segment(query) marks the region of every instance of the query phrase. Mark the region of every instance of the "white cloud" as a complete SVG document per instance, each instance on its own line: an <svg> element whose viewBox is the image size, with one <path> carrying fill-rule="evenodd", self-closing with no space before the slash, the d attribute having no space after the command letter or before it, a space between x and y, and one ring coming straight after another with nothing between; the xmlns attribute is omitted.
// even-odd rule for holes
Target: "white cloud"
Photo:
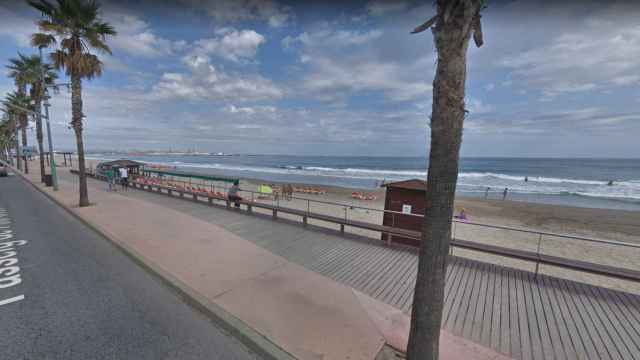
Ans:
<svg viewBox="0 0 640 360"><path fill-rule="evenodd" d="M378 29L363 31L336 29L330 29L326 23L314 30L305 32L296 37L291 37L283 39L283 45L290 48L297 46L300 52L300 62L308 69L302 76L302 87L320 99L338 104L343 104L347 95L372 91L382 91L391 101L401 101L414 100L429 94L431 89L430 75L422 79L415 76L416 72L424 72L423 66L429 62L419 58L409 63L384 53L378 46L384 33Z"/></svg>
<svg viewBox="0 0 640 360"><path fill-rule="evenodd" d="M366 7L369 14L373 16L382 16L391 13L395 13L404 11L408 8L408 4L404 1L390 0L375 0L368 3Z"/></svg>
<svg viewBox="0 0 640 360"><path fill-rule="evenodd" d="M193 54L198 54L215 55L234 62L239 62L253 59L256 55L259 46L265 42L265 37L253 30L239 30L227 28L217 32L222 36L197 40L194 44Z"/></svg>
<svg viewBox="0 0 640 360"><path fill-rule="evenodd" d="M483 103L480 99L471 98L470 99L466 101L466 107L469 112L471 115L482 114L488 113L494 110L494 107L491 105Z"/></svg>
<svg viewBox="0 0 640 360"><path fill-rule="evenodd" d="M149 23L142 20L138 17L113 8L109 8L105 10L104 19L114 26L118 33L116 36L108 37L108 43L113 49L118 50L118 49L135 56L148 57L152 58L169 55L184 48L187 42L182 41L172 41L158 36L151 28Z"/></svg>
<svg viewBox="0 0 640 360"><path fill-rule="evenodd" d="M291 20L293 15L289 8L271 0L182 0L185 2L198 9L204 9L217 23L222 24L250 20L259 20L266 21L269 26L274 27L281 27Z"/></svg>
<svg viewBox="0 0 640 360"><path fill-rule="evenodd" d="M640 63L634 60L640 58L640 26L637 22L637 6L621 2L617 3L601 3L605 6L587 16L575 18L577 9L566 10L575 17L566 19L566 23L574 26L564 29L548 41L527 50L502 57L498 63L512 70L513 78L522 81L526 86L541 91L546 97L554 97L565 93L584 92L600 88L628 85L638 81L635 74L640 72ZM591 4L585 4L585 10L590 8Z"/></svg>
<svg viewBox="0 0 640 360"><path fill-rule="evenodd" d="M30 35L38 31L38 29L35 23L37 18L25 16L22 15L13 8L9 8L8 6L0 4L0 24L0 35L11 37L22 47L30 47Z"/></svg>
<svg viewBox="0 0 640 360"><path fill-rule="evenodd" d="M231 100L241 102L274 99L279 98L283 95L283 91L269 80L257 74L229 74L219 71L210 61L209 57L201 55L186 56L183 61L190 70L190 74L178 73L164 73L158 83L153 86L151 97L158 99L166 99L181 98L189 100Z"/></svg>

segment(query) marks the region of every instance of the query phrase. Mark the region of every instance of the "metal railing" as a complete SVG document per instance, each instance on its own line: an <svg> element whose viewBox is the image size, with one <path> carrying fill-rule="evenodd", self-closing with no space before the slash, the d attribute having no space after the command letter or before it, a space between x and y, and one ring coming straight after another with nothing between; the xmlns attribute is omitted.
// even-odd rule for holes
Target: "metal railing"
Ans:
<svg viewBox="0 0 640 360"><path fill-rule="evenodd" d="M482 247L503 249L503 256L497 251L484 251L496 255L522 259L524 258L508 253L527 252L535 263L535 273L538 273L540 263L545 263L543 258L558 257L573 261L618 268L638 272L640 267L629 255L629 251L638 251L636 258L640 258L640 243L636 243L564 234L507 226L482 223L465 220L452 219L452 235L453 241L451 249L452 255L455 247L468 250L483 251ZM344 224L349 225L349 221L357 221L374 225L370 228L364 227L350 227L348 232L366 236L380 236L386 229L375 230L375 225L380 225L385 215L390 215L392 226L398 223L398 219L402 217L424 218L423 215L369 207L357 204L342 203L292 195L288 198L281 194L275 195L241 188L239 195L259 207L259 203L276 207L279 211L297 216L301 212L308 214L312 220L315 214L333 218L329 222L337 223L339 218L345 219L340 231L344 231ZM169 182L187 187L222 191L225 197L228 186L223 186L212 184L197 184L173 179ZM362 211L375 216L356 216L355 214ZM608 250L590 248L588 246L608 246ZM482 236L481 231L493 231L487 236ZM194 199L198 196L207 197L207 194L195 194ZM315 217L322 222L322 217ZM307 219L303 219L306 225Z"/></svg>

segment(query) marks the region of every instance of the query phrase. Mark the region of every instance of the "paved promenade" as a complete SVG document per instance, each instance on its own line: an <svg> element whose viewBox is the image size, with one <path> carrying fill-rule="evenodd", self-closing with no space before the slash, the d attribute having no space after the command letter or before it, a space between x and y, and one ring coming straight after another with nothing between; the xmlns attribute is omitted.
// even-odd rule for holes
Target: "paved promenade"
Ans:
<svg viewBox="0 0 640 360"><path fill-rule="evenodd" d="M250 360L259 358L245 346L187 303L110 243L17 176L0 178L0 295L0 359L34 359L95 360L130 359L141 360L174 359L187 360Z"/></svg>
<svg viewBox="0 0 640 360"><path fill-rule="evenodd" d="M636 359L640 353L640 296L543 275L534 278L531 272L493 265L459 257L453 257L448 272L444 318L444 327L452 333L519 359ZM190 201L182 201L157 194L139 191L117 194L142 200L173 209L219 226L273 253L366 294L407 313L411 307L418 256L413 252L352 237L345 237L333 232L321 229L305 229L298 223L289 223L283 220L274 221L268 216L254 216Z"/></svg>
<svg viewBox="0 0 640 360"><path fill-rule="evenodd" d="M202 306L219 307L253 329L296 358L305 359L375 359L385 343L400 349L406 347L409 319L402 311L282 257L222 227L161 205L117 193L105 192L103 183L91 181L90 198L95 205L84 208L76 208L77 186L74 179L63 175L58 193L45 188L47 193L97 229L196 299ZM444 331L442 340L442 359L495 359L504 357L496 352ZM34 172L28 176L33 180L40 177Z"/></svg>

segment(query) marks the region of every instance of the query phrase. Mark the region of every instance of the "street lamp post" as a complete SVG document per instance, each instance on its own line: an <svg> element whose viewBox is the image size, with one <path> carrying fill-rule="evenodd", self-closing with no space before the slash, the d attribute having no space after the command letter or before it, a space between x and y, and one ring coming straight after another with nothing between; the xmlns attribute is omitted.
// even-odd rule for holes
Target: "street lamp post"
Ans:
<svg viewBox="0 0 640 360"><path fill-rule="evenodd" d="M54 191L58 191L58 185L57 172L55 160L55 156L53 150L52 140L50 127L49 110L50 105L48 101L49 96L48 95L47 86L45 82L45 69L44 60L42 54L42 47L39 47L39 52L41 68L41 88L43 100L39 102L44 105L45 109L45 114L47 134L48 143L50 159L50 165L53 189ZM42 119L42 109L40 108L37 115ZM54 88L58 85L52 85Z"/></svg>
<svg viewBox="0 0 640 360"><path fill-rule="evenodd" d="M44 103L46 124L48 143L50 158L50 165L52 180L53 190L58 192L58 183L56 166L54 153L53 148L51 135L49 113L49 109L50 105L48 101L48 96L46 96L46 89L45 94Z"/></svg>
<svg viewBox="0 0 640 360"><path fill-rule="evenodd" d="M18 122L14 114L10 115L12 116L16 134L16 161L18 170L22 170L22 165L20 155L20 136Z"/></svg>

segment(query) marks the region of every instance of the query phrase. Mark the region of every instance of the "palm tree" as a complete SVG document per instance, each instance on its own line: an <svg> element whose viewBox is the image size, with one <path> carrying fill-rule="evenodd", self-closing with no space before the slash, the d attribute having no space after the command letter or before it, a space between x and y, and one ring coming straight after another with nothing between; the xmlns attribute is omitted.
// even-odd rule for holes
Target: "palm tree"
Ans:
<svg viewBox="0 0 640 360"><path fill-rule="evenodd" d="M11 119L7 113L5 113L3 118L0 122L0 149L1 155L6 161L10 161L9 154L10 149L15 137L14 138L15 131Z"/></svg>
<svg viewBox="0 0 640 360"><path fill-rule="evenodd" d="M24 94L19 91L15 91L6 95L6 97L3 103L6 108L8 113L14 120L12 129L15 130L15 126L21 127L22 141L24 147L26 144L26 128L28 125L28 113L20 109L32 110L32 106L30 97ZM18 168L20 168L21 160L16 148L16 156ZM28 173L26 157L24 163L25 173ZM19 140L16 138L16 146Z"/></svg>
<svg viewBox="0 0 640 360"><path fill-rule="evenodd" d="M30 0L29 4L42 13L43 19L37 22L41 33L32 34L32 45L39 47L48 47L59 45L50 55L55 68L64 70L71 80L72 90L71 104L72 108L72 116L71 125L75 131L79 169L79 206L85 206L89 205L82 133L83 129L82 94L82 78L91 79L101 75L103 65L99 58L90 52L91 48L103 53L112 54L106 42L107 37L116 34L115 29L109 24L101 20L99 16L100 5L96 1L78 0L57 0L57 4L53 4L45 0L34 1Z"/></svg>
<svg viewBox="0 0 640 360"><path fill-rule="evenodd" d="M52 85L57 78L57 74L53 69L51 65L42 62L41 57L37 55L32 55L28 57L19 54L21 60L23 73L22 77L26 83L30 84L30 96L33 100L35 104L35 110L41 113L41 104L44 94L44 88L42 79L44 78L44 85ZM41 175L41 181L44 182L45 166L43 140L43 134L42 121L41 117L35 116L36 126L36 137L38 145Z"/></svg>
<svg viewBox="0 0 640 360"><path fill-rule="evenodd" d="M407 355L408 360L430 360L439 358L439 344L444 294L444 283L450 242L454 200L458 174L459 151L461 146L463 125L466 112L464 99L465 94L467 51L471 33L477 46L480 47L483 42L480 18L480 11L483 7L484 0L436 0L437 14L412 32L417 33L433 27L432 31L438 56L436 72L433 84L433 100L431 122L431 140L427 184L426 205L414 299Z"/></svg>
<svg viewBox="0 0 640 360"><path fill-rule="evenodd" d="M9 60L10 64L6 66L9 70L9 77L12 77L17 88L17 95L22 96L26 96L26 90L28 83L28 72L27 57L19 53L17 58L13 58ZM19 122L22 134L22 146L27 147L27 138L28 116L26 112L19 112ZM24 172L28 174L28 163L25 157L24 166Z"/></svg>

